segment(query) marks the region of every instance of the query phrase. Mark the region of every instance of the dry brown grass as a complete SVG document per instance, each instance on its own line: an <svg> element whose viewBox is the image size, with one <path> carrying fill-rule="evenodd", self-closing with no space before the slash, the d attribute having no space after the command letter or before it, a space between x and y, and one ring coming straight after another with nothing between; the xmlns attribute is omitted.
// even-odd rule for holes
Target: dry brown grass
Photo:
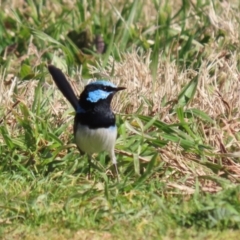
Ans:
<svg viewBox="0 0 240 240"><path fill-rule="evenodd" d="M178 122L178 118L168 111L171 106L161 107L161 100L165 95L168 101L177 102L177 97L181 90L194 76L198 75L199 83L194 99L190 103L188 107L200 109L209 115L217 123L210 126L200 122L198 123L204 138L204 143L211 146L213 156L208 156L208 162L217 163L222 160L223 167L232 175L230 178L235 183L240 176L240 165L237 160L240 156L240 144L238 135L240 127L240 113L238 110L240 107L240 74L237 68L238 55L223 51L218 52L211 46L204 46L209 53L207 60L203 61L199 73L190 69L181 69L174 63L160 58L158 69L158 76L155 82L153 79L149 69L150 61L148 55L140 56L136 52L123 54L122 59L120 63L114 62L115 77L111 80L117 83L127 87L127 95L118 96L118 103L114 106L120 113L125 111L134 113L144 101L145 97L153 102L153 107L145 103L142 114L153 115L159 115L160 120L170 124ZM161 161L165 161L170 166L176 169L177 178L180 179L184 176L189 176L183 186L178 186L181 191L183 187L189 193L195 191L186 187L193 187L195 183L196 177L213 174L210 169L199 164L199 158L197 155L184 152L177 144L172 143L160 150ZM105 69L90 67L92 74L101 74L105 77L110 78L113 62L113 58L109 63L109 67ZM220 189L213 181L201 179L200 183L204 191L214 192ZM233 155L223 155L219 159L219 155L233 152L237 152ZM177 184L169 183L169 186L176 188ZM222 175L226 171L219 171L218 175Z"/></svg>

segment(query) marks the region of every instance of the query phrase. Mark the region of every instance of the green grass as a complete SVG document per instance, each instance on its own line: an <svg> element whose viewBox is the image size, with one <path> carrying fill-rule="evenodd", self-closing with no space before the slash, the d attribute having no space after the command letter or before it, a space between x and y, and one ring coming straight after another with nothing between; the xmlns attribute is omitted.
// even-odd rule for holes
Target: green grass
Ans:
<svg viewBox="0 0 240 240"><path fill-rule="evenodd" d="M141 238L148 237L155 238L166 234L170 234L177 237L181 228L183 229L184 235L195 234L203 229L208 233L212 229L219 231L223 231L228 228L234 229L238 229L240 224L239 210L239 187L225 190L215 195L205 194L195 192L194 197L183 196L181 191L175 193L174 195L166 191L166 185L160 182L159 179L150 179L143 184L138 184L128 177L117 186L111 182L97 181L91 182L87 181L80 175L71 175L64 172L60 173L51 173L47 176L36 176L33 178L29 178L23 175L15 174L11 177L7 174L1 176L2 191L1 201L2 205L1 209L2 227L4 226L6 231L24 231L25 227L33 236L36 229L42 228L46 231L51 231L52 228L67 232L67 229L72 231L72 233L80 229L89 232L92 228L100 234L104 232L110 232L113 237L123 239L127 237L132 238L141 236Z"/></svg>
<svg viewBox="0 0 240 240"><path fill-rule="evenodd" d="M238 239L240 224L240 194L239 181L240 173L239 154L240 150L239 119L239 72L240 68L239 55L239 13L240 7L238 1L199 1L195 3L191 1L105 1L69 2L53 1L49 2L28 0L23 3L16 1L2 3L0 14L0 154L0 235L1 239L199 239ZM118 137L116 149L121 178L118 184L112 173L113 168L107 154L96 154L91 181L87 179L88 166L86 157L80 155L75 146L72 133L73 111L52 82L46 66L50 62L63 70L78 95L89 78L107 79L128 88L114 99L113 108L117 113ZM104 44L105 51L100 50Z"/></svg>

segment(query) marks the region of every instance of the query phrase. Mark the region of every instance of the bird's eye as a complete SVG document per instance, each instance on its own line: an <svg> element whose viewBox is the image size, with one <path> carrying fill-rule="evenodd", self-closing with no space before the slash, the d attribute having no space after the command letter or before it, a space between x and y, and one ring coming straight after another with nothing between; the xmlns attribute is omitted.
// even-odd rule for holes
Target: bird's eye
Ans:
<svg viewBox="0 0 240 240"><path fill-rule="evenodd" d="M105 85L103 88L104 91L107 91L107 87Z"/></svg>

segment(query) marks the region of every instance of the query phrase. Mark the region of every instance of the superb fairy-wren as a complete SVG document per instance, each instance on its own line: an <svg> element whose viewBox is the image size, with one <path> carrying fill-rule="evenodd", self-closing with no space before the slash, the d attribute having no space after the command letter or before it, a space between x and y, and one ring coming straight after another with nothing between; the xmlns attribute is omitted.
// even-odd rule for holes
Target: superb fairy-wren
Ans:
<svg viewBox="0 0 240 240"><path fill-rule="evenodd" d="M115 116L111 109L111 102L114 95L117 92L126 88L124 87L118 87L107 81L98 81L92 82L85 86L83 91L78 99L62 71L54 66L49 64L48 69L54 81L62 93L71 104L76 112L74 123L74 135L76 144L81 153L85 153L88 155L89 165L89 173L90 175L91 159L92 153L97 153L102 151L106 151L108 152L116 171L117 177L119 176L118 171L116 158L114 150L116 138L117 138L117 130Z"/></svg>

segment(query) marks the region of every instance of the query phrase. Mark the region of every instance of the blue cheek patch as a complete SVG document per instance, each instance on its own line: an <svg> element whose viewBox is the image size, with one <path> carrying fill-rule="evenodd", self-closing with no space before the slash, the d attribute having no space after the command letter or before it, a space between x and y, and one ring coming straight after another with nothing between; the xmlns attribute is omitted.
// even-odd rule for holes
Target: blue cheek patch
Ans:
<svg viewBox="0 0 240 240"><path fill-rule="evenodd" d="M96 91L92 91L88 93L87 101L88 99L88 101L96 103L97 102L102 99L106 99L112 92L108 92L101 90L94 90Z"/></svg>

